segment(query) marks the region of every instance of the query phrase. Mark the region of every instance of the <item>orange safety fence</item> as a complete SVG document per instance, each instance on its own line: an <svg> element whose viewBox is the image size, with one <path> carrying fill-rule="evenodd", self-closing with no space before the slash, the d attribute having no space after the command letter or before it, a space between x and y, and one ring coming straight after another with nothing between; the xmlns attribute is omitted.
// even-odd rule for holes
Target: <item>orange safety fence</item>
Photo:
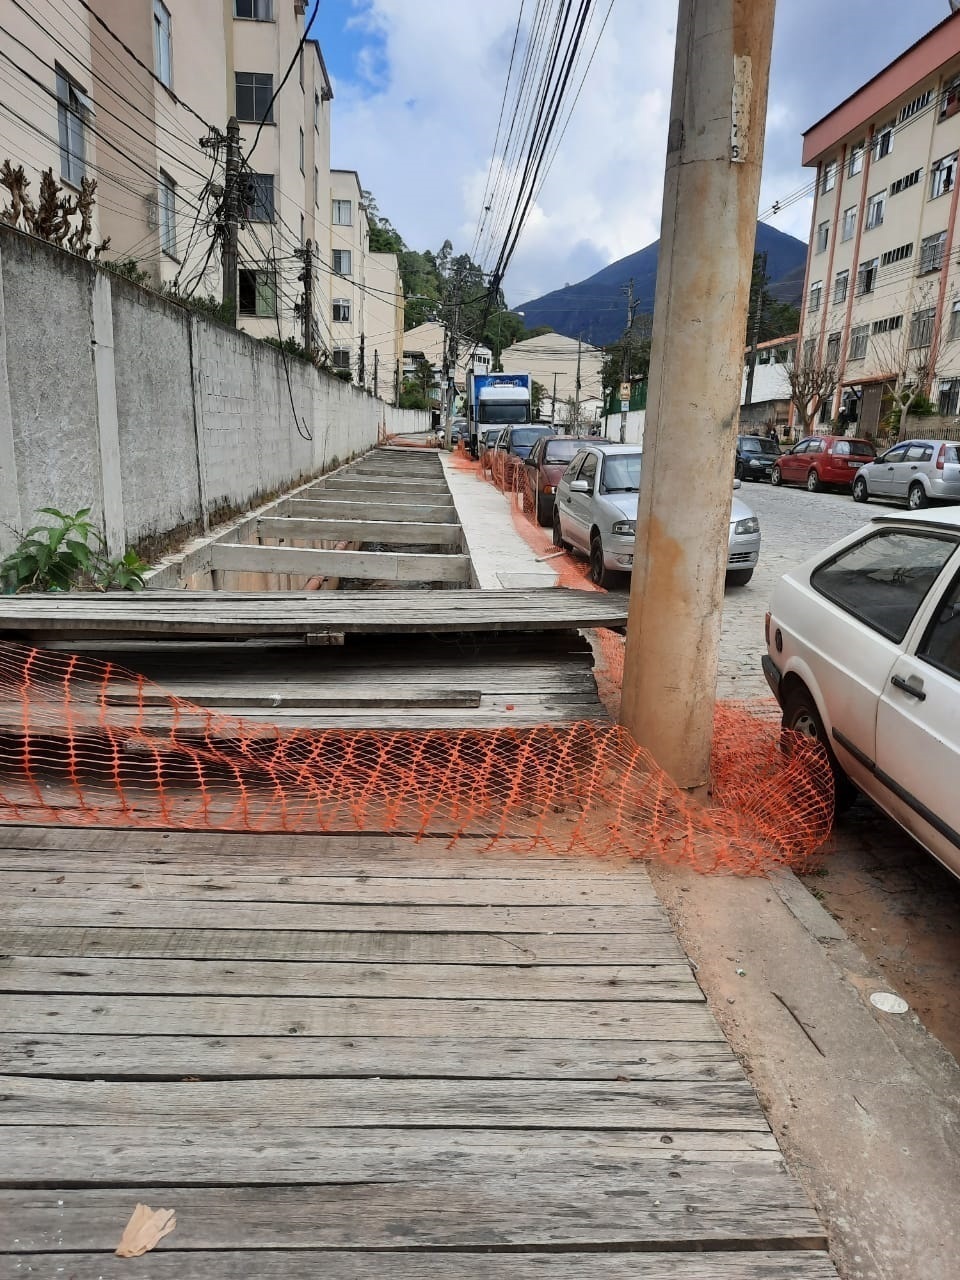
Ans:
<svg viewBox="0 0 960 1280"><path fill-rule="evenodd" d="M717 707L713 796L705 806L682 793L621 727L603 722L547 724L533 728L398 730L283 729L266 723L224 716L166 693L161 687L108 661L9 643L0 646L0 821L18 823L261 832L387 832L421 837L478 835L512 849L657 857L706 872L759 873L775 865L805 866L828 836L832 809L832 780L828 761L808 739L783 741L775 721L730 704Z"/></svg>

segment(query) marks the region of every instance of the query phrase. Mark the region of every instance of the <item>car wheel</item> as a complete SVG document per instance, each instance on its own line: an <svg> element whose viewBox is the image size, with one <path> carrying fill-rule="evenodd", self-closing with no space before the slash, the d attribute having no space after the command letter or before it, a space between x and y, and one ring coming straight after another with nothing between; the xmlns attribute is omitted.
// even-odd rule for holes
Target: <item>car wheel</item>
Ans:
<svg viewBox="0 0 960 1280"><path fill-rule="evenodd" d="M566 551L571 551L571 544L563 539L562 535L559 512L555 508L552 522L553 536L552 540L555 547Z"/></svg>
<svg viewBox="0 0 960 1280"><path fill-rule="evenodd" d="M908 507L912 510L917 510L925 508L929 505L929 501L923 486L918 482L914 482L910 487L908 491Z"/></svg>
<svg viewBox="0 0 960 1280"><path fill-rule="evenodd" d="M827 754L834 780L834 812L839 814L848 809L857 796L857 791L838 763L828 740L825 728L814 700L806 686L801 683L795 683L785 693L782 706L782 723L784 730L816 740L822 745Z"/></svg>
<svg viewBox="0 0 960 1280"><path fill-rule="evenodd" d="M854 481L852 488L852 496L854 500L859 503L866 503L869 498L869 492L866 482L863 477L857 476Z"/></svg>
<svg viewBox="0 0 960 1280"><path fill-rule="evenodd" d="M538 526L546 527L550 526L551 522L550 518L545 518L541 496L539 489L535 493L535 515Z"/></svg>
<svg viewBox="0 0 960 1280"><path fill-rule="evenodd" d="M772 486L780 486L782 483L782 475L779 466L774 466L771 471L770 482Z"/></svg>
<svg viewBox="0 0 960 1280"><path fill-rule="evenodd" d="M622 578L622 574L609 570L605 565L602 541L599 535L595 534L591 540L589 564L590 564L590 579L594 584L603 588L609 589L618 585Z"/></svg>
<svg viewBox="0 0 960 1280"><path fill-rule="evenodd" d="M733 586L746 586L750 581L754 572L753 568L747 569L731 570L726 573L726 582Z"/></svg>
<svg viewBox="0 0 960 1280"><path fill-rule="evenodd" d="M737 460L735 467L735 479L743 481L745 473L742 461Z"/></svg>
<svg viewBox="0 0 960 1280"><path fill-rule="evenodd" d="M821 482L819 476L815 470L811 469L808 473L806 483L806 487L809 492L818 492L821 488Z"/></svg>

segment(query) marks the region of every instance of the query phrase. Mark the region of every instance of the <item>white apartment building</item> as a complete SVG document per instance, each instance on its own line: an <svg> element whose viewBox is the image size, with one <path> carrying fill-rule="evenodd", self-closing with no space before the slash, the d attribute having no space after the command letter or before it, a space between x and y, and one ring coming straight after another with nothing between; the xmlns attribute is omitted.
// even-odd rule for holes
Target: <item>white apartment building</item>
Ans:
<svg viewBox="0 0 960 1280"><path fill-rule="evenodd" d="M603 352L598 348L558 333L549 333L523 340L503 349L501 362L504 372L529 372L545 389L545 403L541 411L557 423L566 423L569 417L568 402L577 399L577 370L580 378L579 399L583 408L581 417L591 423L597 419L596 405L587 406L588 400L602 406L602 374Z"/></svg>
<svg viewBox="0 0 960 1280"><path fill-rule="evenodd" d="M935 374L928 392L943 415L960 413L960 271L955 234L958 196L957 167L960 150L960 13L950 16L804 133L803 164L816 168L816 184L800 331L804 359L835 362L840 374L836 392L820 413L826 423L843 410L855 413L858 433L875 436L891 406L885 388L899 365L927 349L935 356Z"/></svg>

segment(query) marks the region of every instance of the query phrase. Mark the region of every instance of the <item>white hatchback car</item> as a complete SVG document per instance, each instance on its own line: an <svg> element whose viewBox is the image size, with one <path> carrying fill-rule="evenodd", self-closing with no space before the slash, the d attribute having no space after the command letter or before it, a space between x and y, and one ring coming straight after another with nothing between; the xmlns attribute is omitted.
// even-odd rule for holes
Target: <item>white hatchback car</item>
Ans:
<svg viewBox="0 0 960 1280"><path fill-rule="evenodd" d="M784 726L819 739L829 752L836 779L839 808L860 789L958 877L960 867L960 510L948 509L878 514L870 524L785 575L774 589L766 624L767 653L763 659L764 673L782 708Z"/></svg>

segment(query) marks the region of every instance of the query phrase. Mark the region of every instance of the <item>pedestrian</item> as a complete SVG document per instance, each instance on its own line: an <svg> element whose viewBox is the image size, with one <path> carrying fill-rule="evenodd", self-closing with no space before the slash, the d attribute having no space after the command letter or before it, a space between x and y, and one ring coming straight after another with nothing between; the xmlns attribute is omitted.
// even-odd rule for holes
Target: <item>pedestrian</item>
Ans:
<svg viewBox="0 0 960 1280"><path fill-rule="evenodd" d="M778 442L779 437L775 427L772 423L766 433L766 438L771 441Z"/></svg>

